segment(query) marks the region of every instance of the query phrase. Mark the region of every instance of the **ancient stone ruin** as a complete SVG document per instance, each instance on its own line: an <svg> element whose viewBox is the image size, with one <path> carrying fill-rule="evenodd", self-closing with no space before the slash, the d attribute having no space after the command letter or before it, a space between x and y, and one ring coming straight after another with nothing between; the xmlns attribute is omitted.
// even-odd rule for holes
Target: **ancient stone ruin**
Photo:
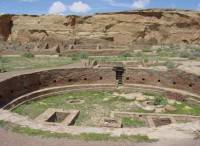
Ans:
<svg viewBox="0 0 200 146"><path fill-rule="evenodd" d="M93 133L98 134L107 134L113 136L147 135L157 139L161 138L166 139L172 139L172 135L176 138L180 138L180 134L188 138L194 137L194 130L198 130L200 117L200 69L199 54L200 34L200 13L191 11L166 9L165 10L155 9L96 14L91 16L67 16L45 15L40 16L26 15L0 15L0 120L8 122L21 127L25 127L36 130L47 131L50 133L65 133L74 135L89 134ZM160 134L171 131L171 134Z"/></svg>

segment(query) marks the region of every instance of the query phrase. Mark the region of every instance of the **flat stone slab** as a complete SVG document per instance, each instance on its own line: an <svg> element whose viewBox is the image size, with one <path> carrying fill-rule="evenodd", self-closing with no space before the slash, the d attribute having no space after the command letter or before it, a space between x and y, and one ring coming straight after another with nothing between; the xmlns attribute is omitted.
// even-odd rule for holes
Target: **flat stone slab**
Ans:
<svg viewBox="0 0 200 146"><path fill-rule="evenodd" d="M175 106L170 105L166 105L165 108L165 110L169 112L173 112L177 110Z"/></svg>
<svg viewBox="0 0 200 146"><path fill-rule="evenodd" d="M45 111L45 112L38 116L35 120L42 123L55 124L60 124L68 126L74 123L80 112L79 110L68 110L58 109L50 108Z"/></svg>
<svg viewBox="0 0 200 146"><path fill-rule="evenodd" d="M104 117L106 118L102 118L102 120L100 122L100 126L103 127L118 128L122 128L122 123L121 119L116 119L110 118Z"/></svg>
<svg viewBox="0 0 200 146"><path fill-rule="evenodd" d="M153 106L146 106L142 108L144 110L148 112L154 112L155 111L155 107Z"/></svg>

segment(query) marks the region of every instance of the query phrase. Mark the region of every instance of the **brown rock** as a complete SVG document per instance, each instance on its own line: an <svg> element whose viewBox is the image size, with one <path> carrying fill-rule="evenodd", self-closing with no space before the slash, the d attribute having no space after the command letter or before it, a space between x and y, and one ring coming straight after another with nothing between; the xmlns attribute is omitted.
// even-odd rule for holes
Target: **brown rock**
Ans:
<svg viewBox="0 0 200 146"><path fill-rule="evenodd" d="M165 110L169 112L173 112L176 111L176 107L170 105L166 105L165 108Z"/></svg>
<svg viewBox="0 0 200 146"><path fill-rule="evenodd" d="M61 53L61 50L59 45L56 45L55 49L56 53Z"/></svg>
<svg viewBox="0 0 200 146"><path fill-rule="evenodd" d="M79 38L80 44L121 44L125 45L133 43L148 43L152 44L163 43L167 43L171 44L176 43L189 43L196 44L200 43L200 38L199 34L200 26L200 17L199 13L194 11L175 10L154 9L150 10L141 10L129 12L106 13L98 14L89 17L44 15L45 16L13 15L0 15L0 37L7 41L9 37L11 41L29 42L36 41L45 41L49 43L54 43L65 42L69 44L73 44L74 38Z"/></svg>

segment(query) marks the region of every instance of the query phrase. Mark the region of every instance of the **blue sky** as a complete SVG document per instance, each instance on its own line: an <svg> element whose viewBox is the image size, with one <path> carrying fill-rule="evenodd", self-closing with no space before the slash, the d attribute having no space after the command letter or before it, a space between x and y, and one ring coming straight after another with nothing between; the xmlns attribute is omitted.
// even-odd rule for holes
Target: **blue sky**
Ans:
<svg viewBox="0 0 200 146"><path fill-rule="evenodd" d="M65 14L63 15L72 14L89 14L99 12L121 11L128 10L136 9L151 8L169 8L188 9L199 10L200 8L200 0L0 0L0 13L24 14L49 14L47 13L56 14Z"/></svg>

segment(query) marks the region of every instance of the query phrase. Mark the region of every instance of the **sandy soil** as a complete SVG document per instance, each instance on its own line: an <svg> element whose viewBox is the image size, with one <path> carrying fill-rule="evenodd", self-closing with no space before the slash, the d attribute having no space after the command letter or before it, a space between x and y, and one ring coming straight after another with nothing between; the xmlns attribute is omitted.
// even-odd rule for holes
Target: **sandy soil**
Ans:
<svg viewBox="0 0 200 146"><path fill-rule="evenodd" d="M179 69L186 72L198 75L200 75L200 62L198 61L184 61L180 63L182 64L177 68Z"/></svg>
<svg viewBox="0 0 200 146"><path fill-rule="evenodd" d="M52 138L46 139L38 137L32 137L24 135L22 135L6 131L2 129L0 129L0 146L200 146L200 140L184 139L180 139L176 140L176 139L171 140L173 139L168 140L168 139L154 143L140 143L122 142L93 142L79 141L75 141L64 139L56 139Z"/></svg>

